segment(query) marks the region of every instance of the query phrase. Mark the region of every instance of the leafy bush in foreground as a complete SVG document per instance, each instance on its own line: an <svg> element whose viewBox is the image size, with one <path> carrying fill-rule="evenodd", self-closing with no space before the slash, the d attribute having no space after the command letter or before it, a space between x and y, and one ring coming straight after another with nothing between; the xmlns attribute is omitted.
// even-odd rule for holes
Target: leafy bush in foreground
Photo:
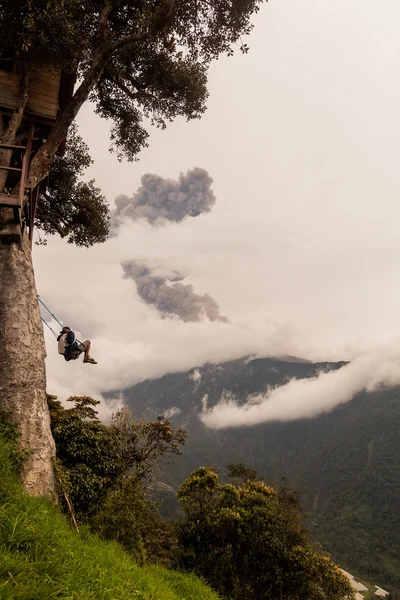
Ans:
<svg viewBox="0 0 400 600"><path fill-rule="evenodd" d="M220 484L218 475L209 468L203 467L194 472L184 483L178 492L178 498L185 514L178 531L179 554L178 559L179 567L200 575L217 591L225 597L234 600L349 600L354 598L349 582L329 557L317 551L311 542L303 524L303 519L296 496L285 488L278 490L262 481L247 481L241 485Z"/></svg>

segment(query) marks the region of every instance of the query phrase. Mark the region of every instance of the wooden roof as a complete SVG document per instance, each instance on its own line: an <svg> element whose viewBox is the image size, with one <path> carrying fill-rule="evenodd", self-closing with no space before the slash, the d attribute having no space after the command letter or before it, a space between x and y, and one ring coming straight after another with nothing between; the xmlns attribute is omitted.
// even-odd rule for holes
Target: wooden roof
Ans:
<svg viewBox="0 0 400 600"><path fill-rule="evenodd" d="M61 72L50 68L44 68L34 74L29 87L29 97L26 108L26 113L52 120L57 118L59 106L59 99L61 80ZM16 108L19 92L19 74L4 70L0 70L0 106L5 108L12 109Z"/></svg>

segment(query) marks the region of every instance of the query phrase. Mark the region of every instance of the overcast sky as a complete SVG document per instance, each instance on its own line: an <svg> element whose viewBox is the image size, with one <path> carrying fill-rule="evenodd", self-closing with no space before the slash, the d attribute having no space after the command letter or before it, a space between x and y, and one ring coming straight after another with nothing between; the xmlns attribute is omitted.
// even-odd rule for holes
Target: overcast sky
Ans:
<svg viewBox="0 0 400 600"><path fill-rule="evenodd" d="M250 53L218 61L210 71L208 110L201 121L187 123L180 119L163 131L152 131L149 145L136 164L120 163L108 151L109 124L96 118L88 104L79 115L79 128L96 162L87 175L94 178L112 206L117 195L133 196L146 172L174 180L195 167L205 169L213 180L212 188L216 201L209 212L177 222L158 225L125 219L114 238L90 250L73 248L60 240L51 240L46 248L35 248L34 257L38 291L64 322L93 340L93 355L100 365L67 364L57 355L54 340L45 332L48 345L48 390L62 397L70 393L86 394L122 388L144 378L162 375L165 371L187 369L209 360L220 361L251 353L272 354L290 353L312 359L350 359L377 346L387 344L400 335L400 92L399 73L400 39L398 32L400 5L394 0L301 0L270 0L254 18L255 28L249 39ZM135 280L125 276L121 263L128 261L180 274L184 285L193 285L193 294L209 295L230 322L204 320L186 323L174 315L164 318L155 304L147 305L138 293Z"/></svg>

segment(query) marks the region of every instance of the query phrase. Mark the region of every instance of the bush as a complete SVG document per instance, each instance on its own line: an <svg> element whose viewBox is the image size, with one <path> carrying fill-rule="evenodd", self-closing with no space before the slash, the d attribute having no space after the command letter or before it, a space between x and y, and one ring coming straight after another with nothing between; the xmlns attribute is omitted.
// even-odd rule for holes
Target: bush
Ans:
<svg viewBox="0 0 400 600"><path fill-rule="evenodd" d="M232 600L350 600L354 597L350 584L333 562L314 548L302 523L302 518L296 496L284 488L281 492L263 482L249 480L242 485L220 485L217 473L204 467L195 471L184 483L178 492L178 499L186 515L178 527L179 552L177 562L178 566L202 576L220 594Z"/></svg>

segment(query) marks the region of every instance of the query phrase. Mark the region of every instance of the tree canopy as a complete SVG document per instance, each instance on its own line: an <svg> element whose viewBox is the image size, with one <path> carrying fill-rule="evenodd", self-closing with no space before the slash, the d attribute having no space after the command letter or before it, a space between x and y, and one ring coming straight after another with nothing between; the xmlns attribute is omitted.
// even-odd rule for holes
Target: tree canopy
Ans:
<svg viewBox="0 0 400 600"><path fill-rule="evenodd" d="M150 485L162 459L166 456L180 454L187 434L181 429L173 430L169 422L161 417L149 423L134 418L126 407L114 414L109 427L98 420L96 407L99 402L87 396L68 398L73 406L66 410L54 396L48 396L52 428L57 450L56 472L61 506L69 516L87 524L103 538L117 541L139 562L146 561L169 564L176 544L176 537L172 524L162 520L148 494Z"/></svg>
<svg viewBox="0 0 400 600"><path fill-rule="evenodd" d="M141 149L147 145L148 134L146 122L162 128L177 116L193 119L199 118L205 110L207 97L207 71L211 61L223 54L232 54L236 46L246 53L248 48L243 39L252 29L251 16L258 11L263 0L110 0L95 1L91 0L0 0L0 59L17 61L22 73L28 73L38 67L45 65L78 75L79 84L71 101L60 116L48 138L32 161L28 181L31 186L45 176L52 158L65 137L68 129L83 103L90 98L99 116L112 120L111 138L112 146L120 157L135 160Z"/></svg>
<svg viewBox="0 0 400 600"><path fill-rule="evenodd" d="M218 475L209 468L203 467L196 470L182 485L177 495L185 516L178 528L178 541L180 552L177 565L201 576L224 597L234 600L304 600L349 600L354 598L349 582L336 565L313 545L302 523L302 517L296 495L288 492L287 487L280 491L262 481L247 480L243 485L220 484Z"/></svg>
<svg viewBox="0 0 400 600"><path fill-rule="evenodd" d="M143 489L147 489L162 458L171 454L181 454L181 449L185 442L186 434L182 429L173 430L169 421L160 417L154 422L148 423L134 418L128 409L119 410L113 417L110 426L101 423L97 417L96 406L100 403L89 397L71 397L67 400L75 406L65 410L55 396L48 396L52 433L56 443L59 474L63 482L62 491L69 493L78 518L85 518L94 514L100 509L108 492L119 486L123 480L129 479L134 487L138 481Z"/></svg>
<svg viewBox="0 0 400 600"><path fill-rule="evenodd" d="M75 123L69 129L65 153L61 156L56 154L51 164L46 187L40 191L35 224L46 235L58 234L69 242L79 246L88 247L96 243L101 243L107 240L109 229L109 209L105 198L93 180L86 182L80 179L84 172L93 162L89 155L88 148L79 135ZM45 239L38 243L45 244Z"/></svg>

